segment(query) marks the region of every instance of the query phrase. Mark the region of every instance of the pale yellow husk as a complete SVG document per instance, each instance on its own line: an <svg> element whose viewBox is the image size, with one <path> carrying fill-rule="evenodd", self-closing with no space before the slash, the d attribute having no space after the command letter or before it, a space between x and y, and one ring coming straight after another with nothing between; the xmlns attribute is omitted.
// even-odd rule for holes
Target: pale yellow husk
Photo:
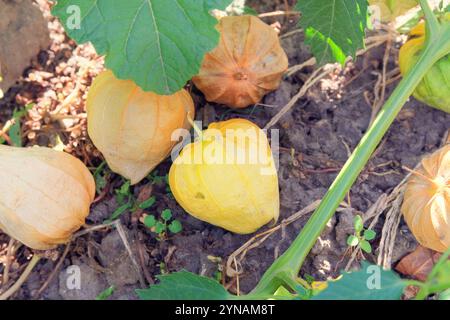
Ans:
<svg viewBox="0 0 450 320"><path fill-rule="evenodd" d="M143 179L161 162L166 158L177 141L172 141L172 134L178 129L190 127L187 117L187 112L194 119L194 104L188 92L184 89L170 96L161 96L151 92L145 92L132 81L117 79L111 71L105 71L96 78L89 92L87 102L88 124L88 133L94 144L102 153L111 169L115 172L130 180L132 184L136 184Z"/></svg>
<svg viewBox="0 0 450 320"><path fill-rule="evenodd" d="M428 248L441 252L446 251L450 246L450 145L446 145L422 161L421 166L411 177L407 183L404 197L404 201L401 210L408 225L414 235L420 244Z"/></svg>
<svg viewBox="0 0 450 320"><path fill-rule="evenodd" d="M398 17L404 14L410 10L418 5L417 0L369 0L369 4L372 6L376 6L380 9L381 18L380 16L382 22L390 22L394 20Z"/></svg>
<svg viewBox="0 0 450 320"><path fill-rule="evenodd" d="M42 147L24 148L18 148L0 145L0 229L7 234L34 249L45 250L67 242L75 231L85 223L85 219L89 212L89 207L95 196L95 185L94 180L88 169L81 161L66 153Z"/></svg>
<svg viewBox="0 0 450 320"><path fill-rule="evenodd" d="M203 138L185 147L178 158L174 161L169 174L169 183L174 196L180 205L189 213L197 218L236 233L244 234L251 233L271 221L277 221L279 214L279 191L277 174L272 153L265 134L259 127L249 121L241 119L234 119L228 121L211 124L207 130L203 131ZM249 130L250 134L246 137L242 135L243 130ZM254 156L257 151L259 156Z"/></svg>

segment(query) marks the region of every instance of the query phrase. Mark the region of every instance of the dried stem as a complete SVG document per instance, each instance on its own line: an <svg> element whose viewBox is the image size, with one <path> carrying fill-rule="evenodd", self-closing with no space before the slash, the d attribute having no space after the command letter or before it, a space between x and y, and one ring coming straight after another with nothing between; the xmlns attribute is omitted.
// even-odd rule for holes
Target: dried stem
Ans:
<svg viewBox="0 0 450 320"><path fill-rule="evenodd" d="M2 294L0 296L0 301L6 300L12 296L16 291L20 289L20 288L25 282L38 262L39 262L41 258L38 254L34 254L31 260L24 271L16 282L6 291Z"/></svg>

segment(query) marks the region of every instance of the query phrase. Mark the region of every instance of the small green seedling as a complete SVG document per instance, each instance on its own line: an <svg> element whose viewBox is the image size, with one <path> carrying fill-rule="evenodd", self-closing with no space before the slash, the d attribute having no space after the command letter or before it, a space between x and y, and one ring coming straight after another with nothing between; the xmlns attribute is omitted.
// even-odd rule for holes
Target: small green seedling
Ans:
<svg viewBox="0 0 450 320"><path fill-rule="evenodd" d="M209 261L215 264L216 264L217 269L214 272L212 276L212 278L218 282L218 283L222 283L223 277L223 267L222 258L217 256L208 255L207 258Z"/></svg>
<svg viewBox="0 0 450 320"><path fill-rule="evenodd" d="M113 295L115 288L114 286L110 286L110 287L106 289L98 295L95 299L96 300L106 300Z"/></svg>
<svg viewBox="0 0 450 320"><path fill-rule="evenodd" d="M119 206L113 213L110 218L105 221L105 223L109 223L117 219L124 213L127 211L134 213L139 209L144 210L148 209L153 206L157 199L153 196L141 202L137 201L133 194L130 181L126 181L121 187L115 190L116 201Z"/></svg>
<svg viewBox="0 0 450 320"><path fill-rule="evenodd" d="M373 240L376 236L375 231L364 228L362 217L358 214L354 219L354 225L355 233L347 238L347 242L348 246L353 247L359 248L365 252L370 254L372 252L372 248L369 241Z"/></svg>
<svg viewBox="0 0 450 320"><path fill-rule="evenodd" d="M107 184L107 182L110 176L110 171L108 170L106 161L103 161L95 170L93 173L94 178L96 186L96 190L97 194L99 194L103 191Z"/></svg>
<svg viewBox="0 0 450 320"><path fill-rule="evenodd" d="M159 241L166 239L169 232L173 234L176 234L182 231L182 226L180 221L176 219L172 220L173 215L170 209L166 209L161 212L161 218L157 219L154 215L145 215L142 221L146 227L150 229L154 233L158 236L155 238Z"/></svg>
<svg viewBox="0 0 450 320"><path fill-rule="evenodd" d="M4 131L8 131L8 134L10 138L12 146L18 147L22 147L21 126L21 120L25 115L26 117L27 112L33 108L34 104L30 103L23 107L18 109L16 107L13 112L13 116L11 120L12 121L8 128L3 128ZM1 137L0 138L0 144L1 144L5 143L5 139Z"/></svg>
<svg viewBox="0 0 450 320"><path fill-rule="evenodd" d="M147 179L151 181L152 184L160 184L167 183L168 177L168 175L159 175L159 171L157 170L155 170L149 174L147 178Z"/></svg>
<svg viewBox="0 0 450 320"><path fill-rule="evenodd" d="M166 192L168 195L169 196L173 198L173 197L169 184L169 176L168 174L164 175L159 175L159 174L158 170L156 170L149 174L150 175L146 178L149 180L150 180L153 185L165 185L166 191Z"/></svg>

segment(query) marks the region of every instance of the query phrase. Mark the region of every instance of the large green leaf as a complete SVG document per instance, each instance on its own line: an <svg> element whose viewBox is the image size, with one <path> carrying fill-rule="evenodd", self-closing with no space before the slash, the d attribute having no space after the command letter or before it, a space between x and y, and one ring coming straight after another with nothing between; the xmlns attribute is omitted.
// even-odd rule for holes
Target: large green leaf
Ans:
<svg viewBox="0 0 450 320"><path fill-rule="evenodd" d="M348 56L355 57L357 50L364 47L365 30L367 25L368 11L368 5L367 0L298 0L296 8L303 13L299 23L305 31L306 37L306 43L310 45L313 53L317 60L319 65L331 62L331 63L338 62L343 64Z"/></svg>
<svg viewBox="0 0 450 320"><path fill-rule="evenodd" d="M328 282L328 288L312 299L316 300L396 300L400 299L406 284L399 276L392 271L383 270L380 266L372 265L367 263L363 263L361 270L356 272L348 273L343 274L342 279Z"/></svg>
<svg viewBox="0 0 450 320"><path fill-rule="evenodd" d="M106 66L111 69L119 79L131 79L146 91L151 91L161 94L171 94L181 89L192 76L198 73L201 63L206 52L211 51L218 43L219 35L215 28L217 20L208 13L213 7L225 8L232 0L126 0L58 0L52 12L61 19L67 33L79 43L92 42L99 54L106 55ZM77 25L77 13L81 19Z"/></svg>
<svg viewBox="0 0 450 320"><path fill-rule="evenodd" d="M157 276L161 283L151 286L150 288L136 291L140 299L145 300L225 300L232 299L234 296L228 293L219 283L214 280L185 271L179 271L181 272Z"/></svg>

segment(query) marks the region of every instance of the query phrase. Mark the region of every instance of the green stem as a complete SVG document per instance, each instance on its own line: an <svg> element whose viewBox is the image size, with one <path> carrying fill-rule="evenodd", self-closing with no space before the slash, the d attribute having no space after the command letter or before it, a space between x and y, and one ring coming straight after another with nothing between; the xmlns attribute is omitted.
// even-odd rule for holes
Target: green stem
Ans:
<svg viewBox="0 0 450 320"><path fill-rule="evenodd" d="M339 205L354 183L399 112L433 64L446 55L450 53L450 26L440 26L437 31L433 27L428 30L436 33L428 38L434 41L428 41L421 55L414 68L404 77L385 104L371 127L363 137L326 194L317 210L313 214L301 232L286 252L276 260L263 276L261 280L252 293L268 293L273 292L279 287L278 274L287 273L293 278L297 276L304 261L326 224L334 214ZM426 1L421 1L427 19L431 12Z"/></svg>
<svg viewBox="0 0 450 320"><path fill-rule="evenodd" d="M426 35L430 35L434 37L438 37L441 28L439 22L437 18L428 4L428 0L419 0L420 3L423 11L426 18L426 23L428 30ZM428 37L429 39L432 37Z"/></svg>

